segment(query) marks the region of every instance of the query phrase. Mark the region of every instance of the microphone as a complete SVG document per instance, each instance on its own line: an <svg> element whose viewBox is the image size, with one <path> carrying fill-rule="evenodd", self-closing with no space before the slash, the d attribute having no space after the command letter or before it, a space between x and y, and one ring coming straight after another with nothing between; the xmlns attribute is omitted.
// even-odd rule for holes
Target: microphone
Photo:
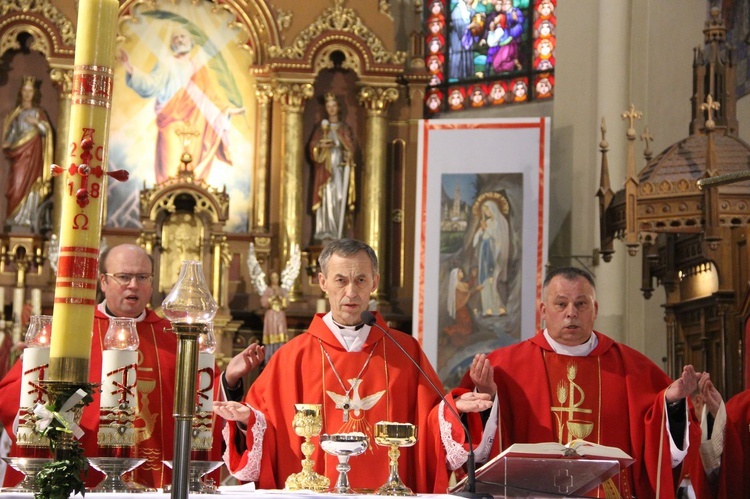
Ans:
<svg viewBox="0 0 750 499"><path fill-rule="evenodd" d="M375 315L371 312L366 310L361 313L360 318L367 326L375 326L387 336L404 354L413 364L440 397L444 404L457 419L466 434L469 446L467 462L467 477L466 488L464 491L455 493L453 495L470 498L481 499L492 499L494 496L488 493L477 493L476 491L475 456L470 432L467 427L463 422L458 412L448 403L442 390L440 390L415 360L397 340L384 328L378 324Z"/></svg>

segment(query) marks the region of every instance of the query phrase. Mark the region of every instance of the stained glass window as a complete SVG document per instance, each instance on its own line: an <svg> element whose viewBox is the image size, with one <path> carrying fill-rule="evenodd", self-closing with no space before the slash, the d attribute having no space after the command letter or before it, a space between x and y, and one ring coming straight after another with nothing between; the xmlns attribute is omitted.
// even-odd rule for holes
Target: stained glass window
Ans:
<svg viewBox="0 0 750 499"><path fill-rule="evenodd" d="M425 20L426 66L431 76L425 98L425 114L428 118L441 112L512 104L552 98L554 91L556 8L557 0L428 0Z"/></svg>

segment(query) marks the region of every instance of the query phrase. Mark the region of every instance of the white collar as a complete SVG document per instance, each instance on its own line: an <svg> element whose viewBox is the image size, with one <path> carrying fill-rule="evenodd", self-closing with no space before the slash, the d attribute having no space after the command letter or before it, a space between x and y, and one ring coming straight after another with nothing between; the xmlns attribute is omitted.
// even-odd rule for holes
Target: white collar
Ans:
<svg viewBox="0 0 750 499"><path fill-rule="evenodd" d="M346 326L337 324L332 318L332 314L330 311L324 315L322 319L336 338L348 352L358 352L362 350L370 332L371 327L366 324L356 331L355 326Z"/></svg>
<svg viewBox="0 0 750 499"><path fill-rule="evenodd" d="M100 303L97 307L100 312L108 317L113 318L117 317L107 312L106 305L106 299ZM135 318L135 322L141 322L146 318L147 312L144 308L144 310L139 316Z"/></svg>
<svg viewBox="0 0 750 499"><path fill-rule="evenodd" d="M593 332L588 340L583 344L572 346L564 345L552 339L546 328L543 333L545 338L554 351L559 354L573 356L586 356L594 350L598 344L598 338Z"/></svg>

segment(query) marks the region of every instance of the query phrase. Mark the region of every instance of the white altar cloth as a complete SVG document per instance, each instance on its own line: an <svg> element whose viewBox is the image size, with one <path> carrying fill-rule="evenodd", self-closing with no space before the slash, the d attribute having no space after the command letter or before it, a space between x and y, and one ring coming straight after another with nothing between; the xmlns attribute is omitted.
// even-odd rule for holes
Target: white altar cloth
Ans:
<svg viewBox="0 0 750 499"><path fill-rule="evenodd" d="M218 494L188 494L190 499L207 499L216 498L237 499L246 497L253 499L293 499L303 497L318 497L322 498L339 496L349 499L373 499L377 497L385 497L371 494L345 495L318 493L306 491L263 490L245 486L220 486ZM171 495L160 491L148 493L98 493L86 492L85 499L167 499ZM26 493L8 492L4 490L0 495L4 499L33 499L33 493ZM455 496L447 494L419 494L415 497L423 497L433 499L455 499ZM75 499L82 496L70 496Z"/></svg>

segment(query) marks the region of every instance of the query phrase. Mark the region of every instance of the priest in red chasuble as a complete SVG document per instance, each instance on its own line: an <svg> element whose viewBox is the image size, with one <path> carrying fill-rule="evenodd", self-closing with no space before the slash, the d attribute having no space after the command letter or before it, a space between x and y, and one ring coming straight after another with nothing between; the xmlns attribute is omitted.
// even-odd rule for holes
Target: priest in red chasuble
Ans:
<svg viewBox="0 0 750 499"><path fill-rule="evenodd" d="M592 494L604 498L607 490L619 487L624 497L673 498L691 438L696 441L689 447L697 451L697 425L690 425L686 397L697 388L699 376L691 366L686 366L680 378L674 382L646 356L592 329L598 311L593 278L582 270L569 267L550 271L544 282L540 312L547 326L534 337L514 345L476 356L461 385L493 396L494 405L488 416L477 457L478 462L493 456L514 443L558 442L564 444L577 439L620 448L635 459L635 463ZM479 417L472 415L472 426L480 427Z"/></svg>
<svg viewBox="0 0 750 499"><path fill-rule="evenodd" d="M171 470L161 461L173 459L174 422L173 413L177 340L169 321L160 317L152 310L146 308L152 295L153 264L150 257L139 245L123 244L112 248L100 256L100 284L105 300L97 306L94 319L89 370L90 383L101 383L103 342L111 317L133 317L136 321L136 328L139 338L137 376L138 408L135 421L136 445L134 456L147 459L133 473L132 479L144 486L155 488L171 483ZM22 373L20 359L4 379L0 383L0 418L8 435L15 436L14 426L19 407ZM93 402L84 408L80 424L85 433L81 440L86 458L100 456L97 440L100 417L100 393L96 391ZM87 471L86 486L91 487L98 485L105 476L91 467ZM14 486L24 477L8 467L4 482L6 486ZM215 424L215 450L211 459L220 458L220 431ZM10 456L20 456L14 441Z"/></svg>
<svg viewBox="0 0 750 499"><path fill-rule="evenodd" d="M700 450L700 459L693 462L690 471L691 482L698 498L717 498L725 499L750 497L750 388L732 397L725 403L708 376L703 376L699 383L700 393L699 397L700 401L695 407L702 406L700 413L702 435Z"/></svg>
<svg viewBox="0 0 750 499"><path fill-rule="evenodd" d="M440 396L400 349L379 328L362 324L361 313L367 310L370 294L378 288L379 279L377 255L366 244L350 239L341 239L328 244L320 255L319 285L329 296L331 312L316 315L307 331L291 340L277 351L249 390L243 402L216 403L213 409L229 421L224 431L227 444L225 460L231 473L240 480L256 482L260 488L283 489L288 476L301 471L303 439L295 434L292 427L296 403L322 404L323 434L361 432L370 437L368 451L350 459L349 484L355 489L376 489L388 481L388 449L377 445L372 437L376 423L382 421L416 424L418 437L416 445L400 449L399 474L405 484L417 493L445 492L448 484L447 449L461 446L453 440L456 434L463 436L459 423L445 412ZM440 380L415 339L391 328L390 333L418 364L437 387ZM336 483L338 459L322 452L317 438L312 438L315 450L311 457L316 472ZM451 401L461 413L485 410L491 406L488 395L468 393ZM248 353L247 365L257 364L257 349ZM233 387L238 377L226 374L226 383ZM377 324L388 331L388 324L377 314Z"/></svg>

